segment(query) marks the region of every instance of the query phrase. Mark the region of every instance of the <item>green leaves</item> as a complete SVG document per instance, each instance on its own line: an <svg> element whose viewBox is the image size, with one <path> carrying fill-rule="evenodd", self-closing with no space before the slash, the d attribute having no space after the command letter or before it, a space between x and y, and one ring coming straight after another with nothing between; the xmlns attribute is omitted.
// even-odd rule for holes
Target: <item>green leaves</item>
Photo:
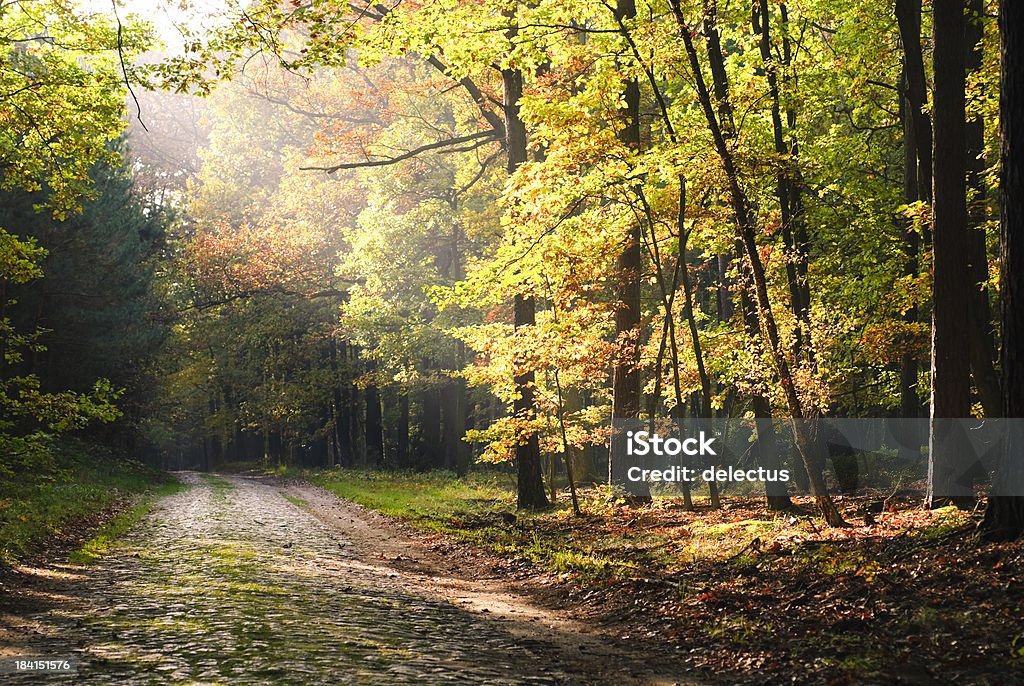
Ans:
<svg viewBox="0 0 1024 686"><path fill-rule="evenodd" d="M112 149L106 146L124 127L125 76L121 68L121 58L128 62L149 43L149 31L133 23L123 27L119 37L116 27L96 16L84 16L59 1L9 5L0 16L0 122L0 163L4 167L3 188L19 187L31 191L46 188L46 198L40 205L60 219L78 210L80 200L89 194L89 171L99 159L114 160Z"/></svg>
<svg viewBox="0 0 1024 686"><path fill-rule="evenodd" d="M42 276L42 272L39 267L39 261L45 257L46 250L37 246L36 241L32 239L22 240L0 227L0 278L16 284L24 283Z"/></svg>

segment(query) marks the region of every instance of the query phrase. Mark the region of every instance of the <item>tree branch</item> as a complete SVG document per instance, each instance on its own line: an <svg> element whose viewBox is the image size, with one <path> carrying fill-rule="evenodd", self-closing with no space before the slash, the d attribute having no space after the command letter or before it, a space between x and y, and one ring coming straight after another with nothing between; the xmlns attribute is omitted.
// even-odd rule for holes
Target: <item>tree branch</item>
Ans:
<svg viewBox="0 0 1024 686"><path fill-rule="evenodd" d="M491 140L498 140L497 132L488 130L427 144L397 156L360 162L344 163L328 167L300 167L301 170L311 170L322 171L331 174L341 170L385 166L399 163L415 157L425 152L456 146L467 142L478 141L476 146L448 151L451 152L462 152L470 150Z"/></svg>
<svg viewBox="0 0 1024 686"><path fill-rule="evenodd" d="M479 88L476 83L467 77L458 80L451 74L448 66L435 55L426 56L426 61L447 76L458 82L467 91L479 108L481 113L495 133L497 138L504 139L506 135L504 123L501 117L492 110L483 105L488 99Z"/></svg>

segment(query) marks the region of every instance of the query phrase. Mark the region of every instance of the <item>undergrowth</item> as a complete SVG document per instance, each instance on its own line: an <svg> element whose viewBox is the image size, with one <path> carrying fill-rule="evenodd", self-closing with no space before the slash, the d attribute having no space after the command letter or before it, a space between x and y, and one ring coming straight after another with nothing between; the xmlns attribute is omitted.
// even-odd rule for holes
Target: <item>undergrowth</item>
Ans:
<svg viewBox="0 0 1024 686"><path fill-rule="evenodd" d="M160 473L139 463L119 458L110 451L85 442L68 440L52 447L52 457L46 469L14 472L0 479L0 563L9 565L37 552L51 539L68 535L127 499L161 486L165 480Z"/></svg>

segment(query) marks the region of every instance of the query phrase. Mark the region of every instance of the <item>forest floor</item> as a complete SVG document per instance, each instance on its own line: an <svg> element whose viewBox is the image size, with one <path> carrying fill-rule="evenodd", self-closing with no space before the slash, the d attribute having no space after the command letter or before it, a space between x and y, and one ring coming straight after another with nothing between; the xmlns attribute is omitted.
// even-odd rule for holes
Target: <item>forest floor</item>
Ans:
<svg viewBox="0 0 1024 686"><path fill-rule="evenodd" d="M659 684L688 683L656 643L624 639L579 620L571 612L536 603L514 589L503 573L487 574L412 530L303 482L252 476L221 476L181 474L188 488L164 497L114 545L88 564L53 560L17 564L4 575L0 587L0 665L9 669L13 655L75 660L78 674L2 674L3 683L132 684L136 683L411 684Z"/></svg>
<svg viewBox="0 0 1024 686"><path fill-rule="evenodd" d="M650 505L633 506L601 487L581 491L584 517L573 517L564 492L553 510L513 516L513 490L498 477L459 480L443 475L340 471L306 475L336 493L410 523L448 558L511 581L540 601L566 608L587 625L627 640L660 644L681 674L712 675L731 684L1024 684L1024 542L984 545L973 536L980 514L950 508L926 511L914 491L878 493L836 499L851 526L832 530L813 517L807 499L794 499L804 513L769 513L760 498L728 497L717 511L700 503L696 512L684 511L678 499L658 498Z"/></svg>

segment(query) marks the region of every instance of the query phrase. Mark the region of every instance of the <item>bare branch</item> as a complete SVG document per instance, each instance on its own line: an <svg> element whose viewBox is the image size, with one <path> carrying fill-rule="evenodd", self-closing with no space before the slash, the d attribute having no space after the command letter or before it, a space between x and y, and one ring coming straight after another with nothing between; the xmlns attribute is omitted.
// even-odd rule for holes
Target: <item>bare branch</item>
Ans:
<svg viewBox="0 0 1024 686"><path fill-rule="evenodd" d="M470 142L477 141L476 145L468 147L448 150L448 152L465 152L471 150L492 140L498 140L497 132L489 130L449 139L439 141L421 146L398 156L360 162L344 163L328 167L300 167L301 170L309 170L322 171L331 174L341 170L385 166L399 163L413 158L425 152L447 148Z"/></svg>
<svg viewBox="0 0 1024 686"><path fill-rule="evenodd" d="M121 68L125 84L137 108L137 118L140 124L145 131L150 132L142 118L141 106L130 82L123 51L123 27L117 9L116 0L111 0L113 10L117 25L117 50Z"/></svg>

